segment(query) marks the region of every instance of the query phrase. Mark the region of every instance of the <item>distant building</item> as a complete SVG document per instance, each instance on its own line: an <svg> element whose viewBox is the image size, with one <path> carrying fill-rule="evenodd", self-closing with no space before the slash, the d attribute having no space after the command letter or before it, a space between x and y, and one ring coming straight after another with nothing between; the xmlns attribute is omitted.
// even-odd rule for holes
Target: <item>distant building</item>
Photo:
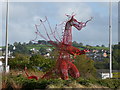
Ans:
<svg viewBox="0 0 120 90"><path fill-rule="evenodd" d="M4 56L0 56L0 59L4 59L5 57Z"/></svg>
<svg viewBox="0 0 120 90"><path fill-rule="evenodd" d="M4 72L3 71L3 64L1 60L0 62L0 73Z"/></svg>
<svg viewBox="0 0 120 90"><path fill-rule="evenodd" d="M13 49L14 50L17 48L14 46Z"/></svg>
<svg viewBox="0 0 120 90"><path fill-rule="evenodd" d="M105 79L109 78L109 69L99 69L98 68L97 73L98 78ZM116 73L120 72L120 70L112 70L112 76L113 78L113 73L115 73L118 72Z"/></svg>
<svg viewBox="0 0 120 90"><path fill-rule="evenodd" d="M47 53L43 56L47 57L50 57L50 53Z"/></svg>
<svg viewBox="0 0 120 90"><path fill-rule="evenodd" d="M40 51L34 48L32 48L31 50L30 48L31 54L38 53Z"/></svg>
<svg viewBox="0 0 120 90"><path fill-rule="evenodd" d="M110 74L111 73L101 73L101 77L102 79L106 79L109 78ZM113 73L111 76L113 77Z"/></svg>
<svg viewBox="0 0 120 90"><path fill-rule="evenodd" d="M107 53L103 53L103 57L107 57Z"/></svg>
<svg viewBox="0 0 120 90"><path fill-rule="evenodd" d="M53 50L50 48L45 49L49 52Z"/></svg>

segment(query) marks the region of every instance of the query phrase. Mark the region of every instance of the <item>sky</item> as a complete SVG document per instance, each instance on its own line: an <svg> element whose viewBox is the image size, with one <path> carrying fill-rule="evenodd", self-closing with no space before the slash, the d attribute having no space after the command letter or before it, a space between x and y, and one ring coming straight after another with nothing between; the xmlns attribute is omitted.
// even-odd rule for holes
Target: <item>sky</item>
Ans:
<svg viewBox="0 0 120 90"><path fill-rule="evenodd" d="M120 1L118 4L118 35L120 35ZM118 36L118 42L120 42L120 36Z"/></svg>
<svg viewBox="0 0 120 90"><path fill-rule="evenodd" d="M34 39L36 35L35 34L35 24L39 24L40 23L39 21L40 19L45 20L45 15L48 19L50 24L51 24L51 28L54 29L56 24L60 24L61 22L66 20L67 18L65 14L69 14L70 16L73 12L76 14L75 18L79 21L80 21L84 22L92 17L93 17L92 21L89 22L86 27L79 31L73 27L72 30L73 37L73 41L81 42L85 45L90 45L94 46L99 45L103 45L108 46L109 42L109 18L109 4L106 2L9 2L9 11L8 30L8 38L9 38L8 42L11 44L13 44L15 42L29 42L29 41ZM116 44L118 41L118 4L117 2L115 3L116 2L112 3L112 39L113 44ZM0 4L2 14L0 14L1 19L0 22L1 27L2 31L1 32L0 37L2 37L0 41L0 46L6 45L5 44L5 17L6 3L1 3L3 4ZM46 31L42 29L41 32L45 37L46 35L44 32ZM61 36L61 29L58 29L58 31ZM49 33L49 28L47 24L46 27ZM43 39L40 37L38 37L38 39ZM39 27L40 30L43 27Z"/></svg>

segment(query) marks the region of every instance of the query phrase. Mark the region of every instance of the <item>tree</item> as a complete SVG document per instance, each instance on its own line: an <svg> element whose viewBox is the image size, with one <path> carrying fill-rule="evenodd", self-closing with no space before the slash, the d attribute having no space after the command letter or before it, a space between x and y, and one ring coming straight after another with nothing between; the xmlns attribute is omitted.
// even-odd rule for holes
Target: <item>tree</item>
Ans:
<svg viewBox="0 0 120 90"><path fill-rule="evenodd" d="M101 47L105 47L105 45L101 45Z"/></svg>
<svg viewBox="0 0 120 90"><path fill-rule="evenodd" d="M28 44L30 45L33 45L33 42L31 41L30 40Z"/></svg>
<svg viewBox="0 0 120 90"><path fill-rule="evenodd" d="M83 43L79 43L79 46L82 47L83 45Z"/></svg>
<svg viewBox="0 0 120 90"><path fill-rule="evenodd" d="M80 45L75 41L73 41L72 44L74 47L78 47Z"/></svg>
<svg viewBox="0 0 120 90"><path fill-rule="evenodd" d="M113 50L112 51L112 66L114 70L119 70L120 58L120 48L119 50L120 45L118 44L114 45L112 47ZM109 69L109 60L110 56L109 58L109 52L108 55L105 59L104 57L102 61L96 61L95 63L95 67L98 69ZM99 55L101 53L103 53L99 51Z"/></svg>
<svg viewBox="0 0 120 90"><path fill-rule="evenodd" d="M38 40L38 44L46 44L46 41L44 40Z"/></svg>
<svg viewBox="0 0 120 90"><path fill-rule="evenodd" d="M14 42L14 46L17 46L19 44L16 42Z"/></svg>
<svg viewBox="0 0 120 90"><path fill-rule="evenodd" d="M43 55L36 55L38 54L31 56L30 61L30 65L32 66L36 66L41 67L39 68L43 71L46 71L52 68L55 64L55 60L48 59L42 56Z"/></svg>
<svg viewBox="0 0 120 90"><path fill-rule="evenodd" d="M53 49L51 53L50 51L50 55L51 59L56 60L58 59L59 55L59 51L57 49Z"/></svg>
<svg viewBox="0 0 120 90"><path fill-rule="evenodd" d="M55 64L55 60L47 59L43 56L41 55L36 54L31 56L31 57L27 55L23 54L17 54L19 53L15 54L15 58L10 58L9 60L9 64L11 69L22 69L22 71L25 67L25 66L29 69L34 69L34 67L41 67L39 68L43 71L46 71L52 68L52 66L53 68Z"/></svg>
<svg viewBox="0 0 120 90"><path fill-rule="evenodd" d="M23 45L26 45L26 42L23 42Z"/></svg>
<svg viewBox="0 0 120 90"><path fill-rule="evenodd" d="M92 77L96 77L96 70L94 66L94 61L89 58L85 55L79 55L81 56L77 56L75 60L75 64L78 69L80 72L81 77L86 77L87 78Z"/></svg>
<svg viewBox="0 0 120 90"><path fill-rule="evenodd" d="M120 58L120 45L118 44L119 45L115 45L113 46L113 50L112 55L113 53L112 57L113 56L112 58L113 64L113 69L119 70Z"/></svg>
<svg viewBox="0 0 120 90"><path fill-rule="evenodd" d="M41 47L39 50L41 54L41 55L45 55L47 51L45 48Z"/></svg>
<svg viewBox="0 0 120 90"><path fill-rule="evenodd" d="M28 54L29 52L26 46L27 45L22 44L19 42L20 43L15 42L14 45L16 49L14 50L14 54L17 53Z"/></svg>
<svg viewBox="0 0 120 90"><path fill-rule="evenodd" d="M101 47L98 45L96 45L96 47Z"/></svg>
<svg viewBox="0 0 120 90"><path fill-rule="evenodd" d="M95 68L98 69L109 69L109 58L104 58L104 60L102 61L96 61L95 64Z"/></svg>
<svg viewBox="0 0 120 90"><path fill-rule="evenodd" d="M24 54L20 54L16 53L15 56L15 58L10 58L8 64L9 62L10 68L15 69L24 69L25 66L29 67L29 59L30 57L29 56Z"/></svg>
<svg viewBox="0 0 120 90"><path fill-rule="evenodd" d="M9 44L8 47L9 50L12 51L13 51L13 47L15 46Z"/></svg>
<svg viewBox="0 0 120 90"><path fill-rule="evenodd" d="M120 45L120 42L118 42L118 45Z"/></svg>
<svg viewBox="0 0 120 90"><path fill-rule="evenodd" d="M92 46L91 46L87 44L86 47L87 49L91 49Z"/></svg>

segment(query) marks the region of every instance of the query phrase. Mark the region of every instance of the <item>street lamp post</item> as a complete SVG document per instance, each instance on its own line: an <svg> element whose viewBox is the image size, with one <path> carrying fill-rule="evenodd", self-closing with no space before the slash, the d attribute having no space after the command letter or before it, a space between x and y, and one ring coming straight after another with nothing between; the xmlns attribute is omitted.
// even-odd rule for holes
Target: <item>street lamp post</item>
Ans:
<svg viewBox="0 0 120 90"><path fill-rule="evenodd" d="M7 1L6 14L6 42L5 40L6 44L5 42L6 46L5 57L5 72L7 72L9 67L8 64L8 0Z"/></svg>
<svg viewBox="0 0 120 90"><path fill-rule="evenodd" d="M112 4L111 0L110 0L109 5L109 47L110 55L110 59L109 64L110 62L109 67L110 71L109 72L109 78L112 78Z"/></svg>

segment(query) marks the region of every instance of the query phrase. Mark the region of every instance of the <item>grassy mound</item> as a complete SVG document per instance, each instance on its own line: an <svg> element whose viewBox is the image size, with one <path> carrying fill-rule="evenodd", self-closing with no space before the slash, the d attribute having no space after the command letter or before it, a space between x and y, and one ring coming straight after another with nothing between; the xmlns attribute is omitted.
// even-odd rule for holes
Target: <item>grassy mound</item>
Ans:
<svg viewBox="0 0 120 90"><path fill-rule="evenodd" d="M99 79L85 79L81 78L75 79L70 78L69 80L63 80L59 78L60 79L48 79L50 80L42 79L37 80L33 79L28 79L22 75L16 75L18 76L12 75L5 75L7 76L3 76L3 88L8 89L19 89L23 90L30 89L30 90L37 89L42 89L57 88L112 88L117 89L119 88L120 90L120 81L117 79L107 79L103 80Z"/></svg>

